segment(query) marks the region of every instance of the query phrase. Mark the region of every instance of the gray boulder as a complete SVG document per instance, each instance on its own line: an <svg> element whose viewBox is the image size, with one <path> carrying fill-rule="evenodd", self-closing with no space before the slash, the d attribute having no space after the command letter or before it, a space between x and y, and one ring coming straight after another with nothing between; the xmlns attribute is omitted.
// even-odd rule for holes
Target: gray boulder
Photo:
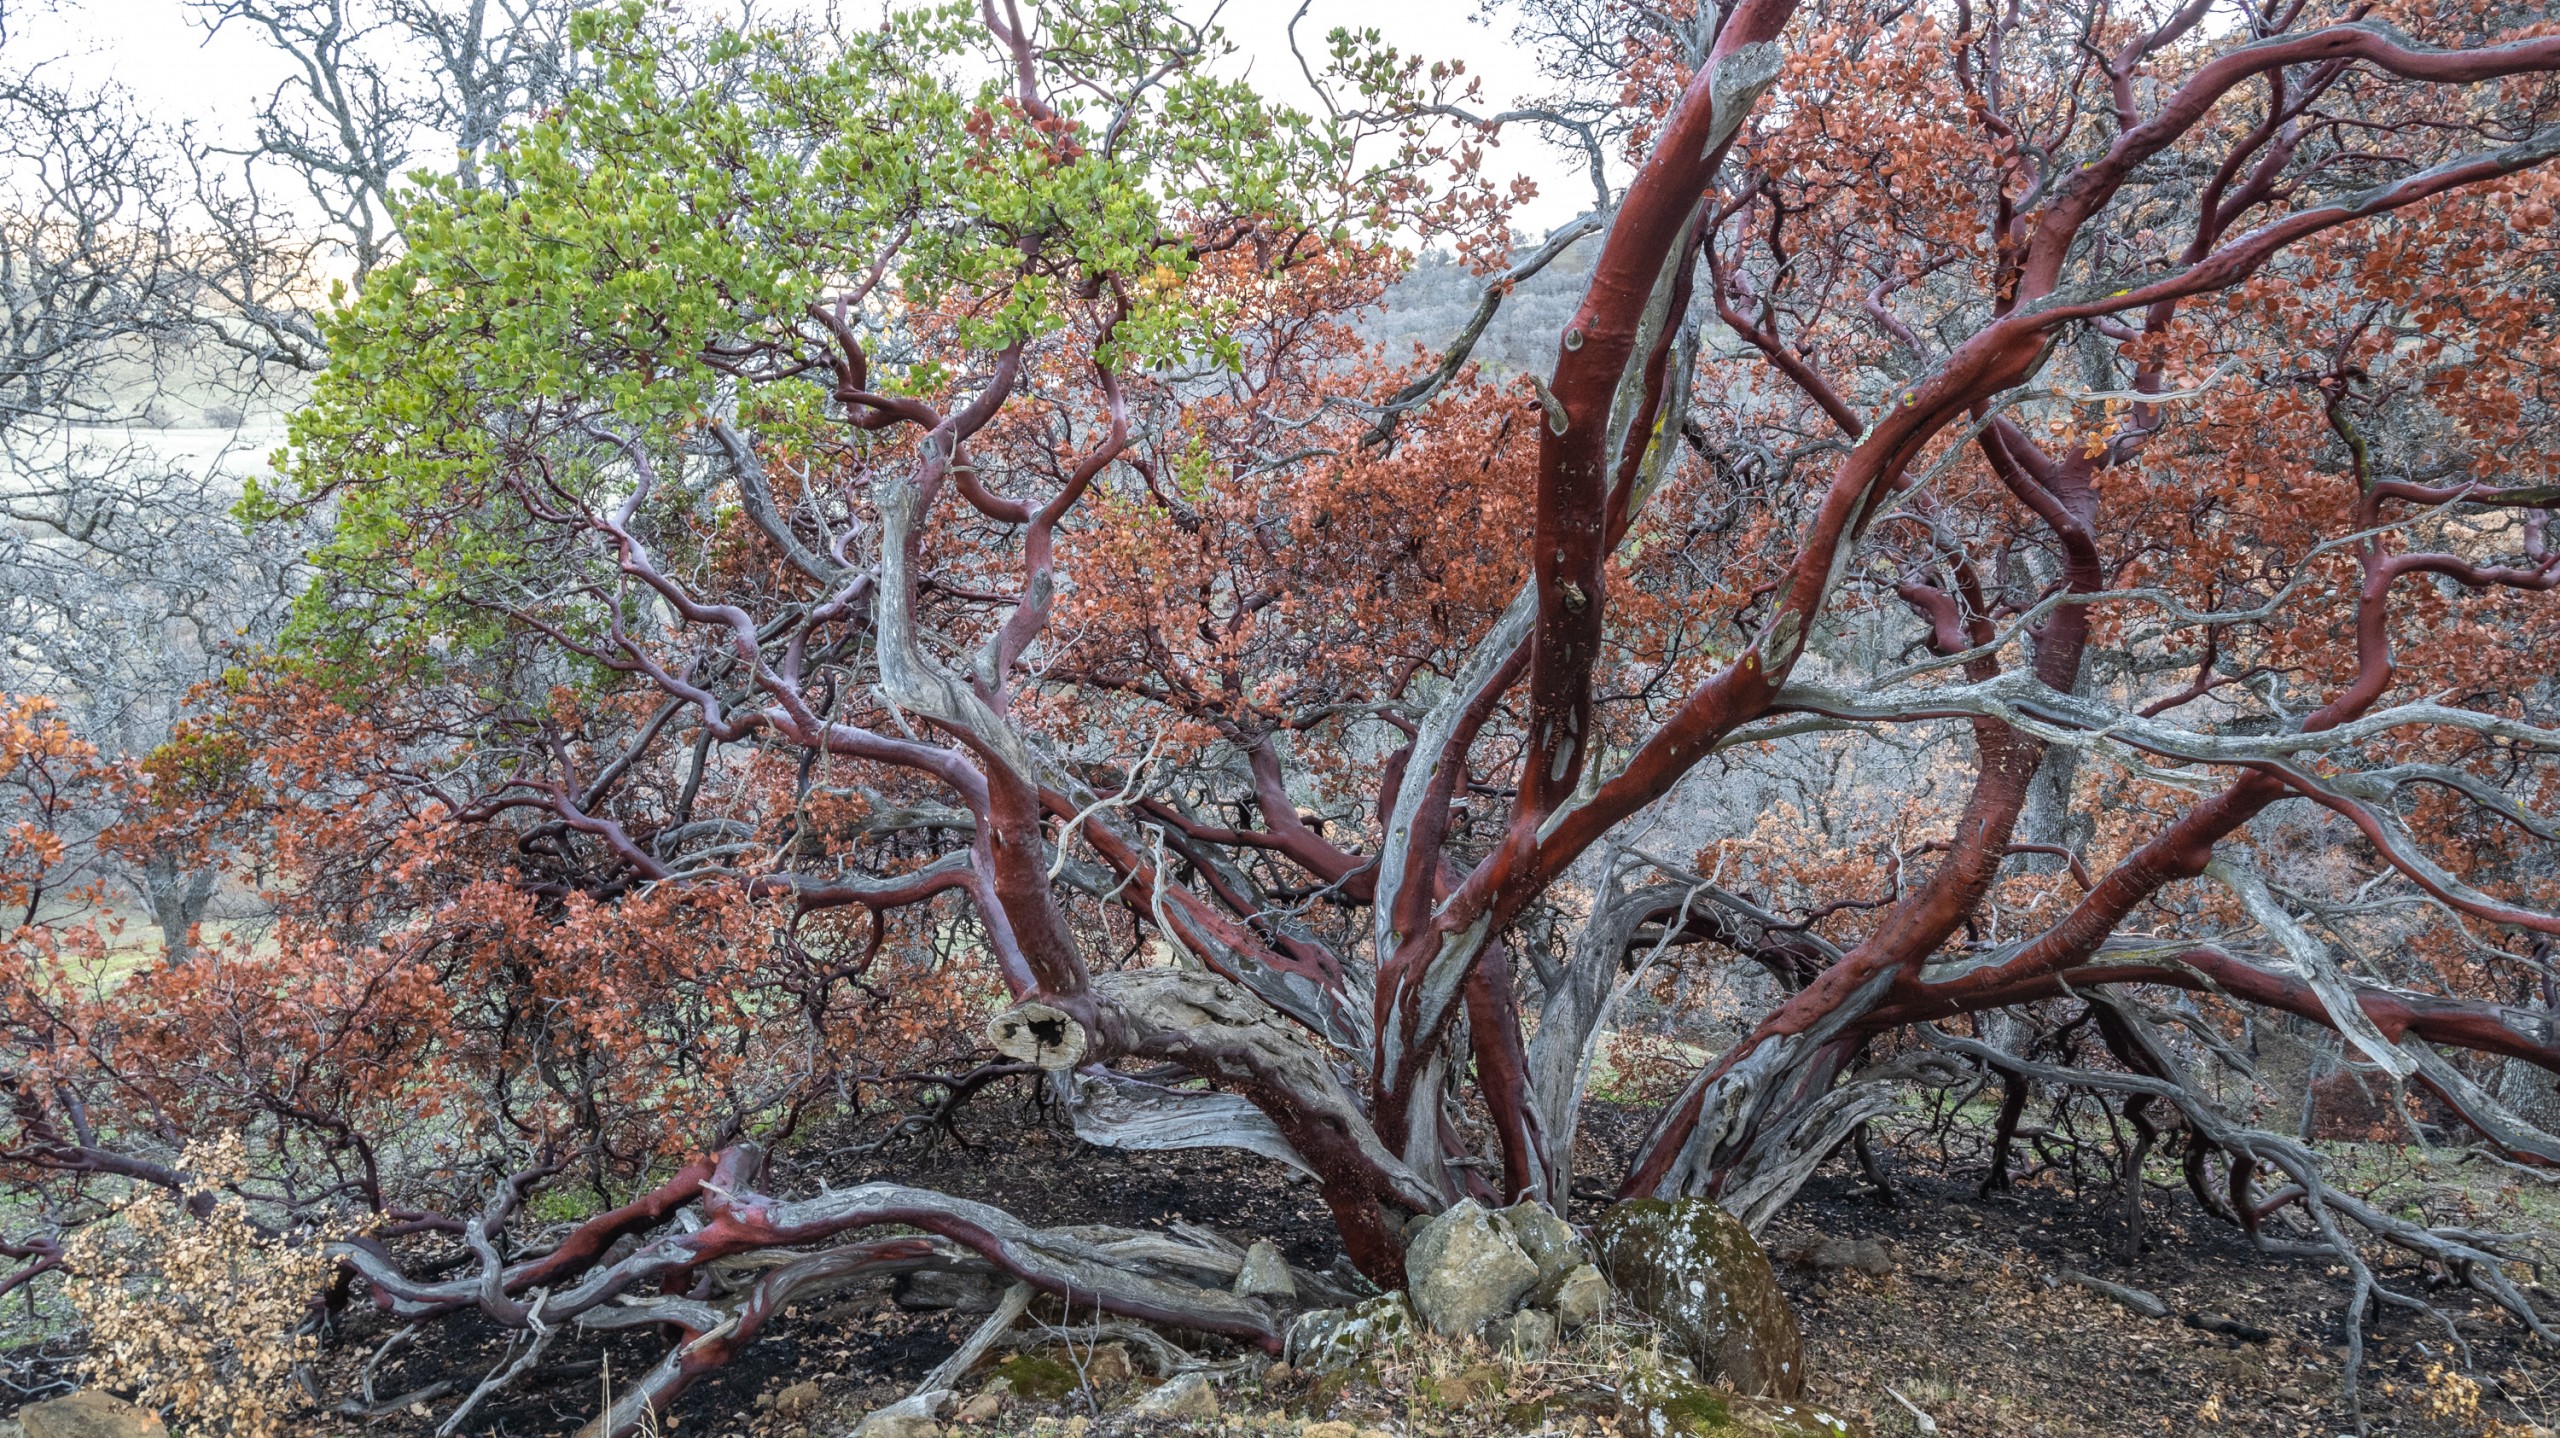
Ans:
<svg viewBox="0 0 2560 1438"><path fill-rule="evenodd" d="M1559 1282L1566 1274L1589 1259L1580 1235L1561 1218L1536 1201L1525 1201L1495 1212L1492 1219L1504 1229L1537 1266L1541 1288Z"/></svg>
<svg viewBox="0 0 2560 1438"><path fill-rule="evenodd" d="M1510 1314L1537 1285L1541 1270L1503 1224L1474 1201L1465 1200L1420 1226L1405 1253L1408 1286L1416 1313L1434 1332L1451 1337L1473 1334L1487 1322Z"/></svg>
<svg viewBox="0 0 2560 1438"><path fill-rule="evenodd" d="M1694 1360L1702 1377L1746 1394L1792 1399L1802 1392L1804 1379L1801 1334L1764 1251L1741 1222L1712 1200L1685 1199L1674 1202L1648 1199L1623 1202L1610 1209L1593 1228L1599 1266L1617 1293L1648 1314Z"/></svg>

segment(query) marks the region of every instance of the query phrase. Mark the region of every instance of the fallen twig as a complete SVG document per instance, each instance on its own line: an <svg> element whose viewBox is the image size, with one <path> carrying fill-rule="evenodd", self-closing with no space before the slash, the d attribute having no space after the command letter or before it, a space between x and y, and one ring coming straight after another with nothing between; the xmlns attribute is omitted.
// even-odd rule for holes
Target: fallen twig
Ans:
<svg viewBox="0 0 2560 1438"><path fill-rule="evenodd" d="M2168 1317L2171 1310L2163 1300L2146 1291L2105 1281L2075 1270L2062 1270L2059 1275L2061 1280L2079 1286L2150 1318L2158 1319Z"/></svg>
<svg viewBox="0 0 2560 1438"><path fill-rule="evenodd" d="M1939 1430L1934 1418L1889 1385L1885 1390L1912 1415L1917 1431L1923 1435L1936 1435Z"/></svg>
<svg viewBox="0 0 2560 1438"><path fill-rule="evenodd" d="M1009 1286L995 1309L954 1353L929 1373L910 1395L912 1401L937 1408L996 1343L1016 1325L1028 1308L1033 1291L1028 1284L1018 1282Z"/></svg>

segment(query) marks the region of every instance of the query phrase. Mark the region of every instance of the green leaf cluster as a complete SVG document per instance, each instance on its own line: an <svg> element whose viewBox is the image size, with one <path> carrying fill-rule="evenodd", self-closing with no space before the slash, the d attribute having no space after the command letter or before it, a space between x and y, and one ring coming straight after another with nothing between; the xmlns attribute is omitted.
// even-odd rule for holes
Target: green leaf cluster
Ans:
<svg viewBox="0 0 2560 1438"><path fill-rule="evenodd" d="M277 478L244 501L252 521L300 505L334 505L334 527L292 639L306 651L358 663L400 646L496 643L508 594L563 586L536 570L598 560L537 523L532 501L557 511L609 504L632 480L596 431L606 428L679 467L711 418L753 415L768 441L860 444L837 420L830 340L817 310L831 305L865 337L868 390L949 402L983 380L1000 351L1071 345L1121 372L1238 360L1205 264L1339 237L1374 208L1341 127L1273 106L1208 68L1226 47L1151 0L1065 4L1043 10L1037 58L1046 116L1020 102L1012 56L966 4L893 13L873 32L698 29L664 7L629 0L581 19L576 37L586 79L554 110L518 126L498 150L486 185L419 175L399 205L404 252L329 316L330 366L294 422Z"/></svg>

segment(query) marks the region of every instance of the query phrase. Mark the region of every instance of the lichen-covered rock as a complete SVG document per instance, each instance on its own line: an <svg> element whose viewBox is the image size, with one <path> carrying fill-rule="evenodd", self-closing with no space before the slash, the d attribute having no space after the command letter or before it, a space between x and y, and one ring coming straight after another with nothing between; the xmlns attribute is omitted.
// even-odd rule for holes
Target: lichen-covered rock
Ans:
<svg viewBox="0 0 2560 1438"><path fill-rule="evenodd" d="M1540 1268L1496 1217L1471 1200L1465 1200L1422 1225L1408 1246L1405 1257L1408 1283L1415 1311L1434 1332L1451 1337L1470 1335L1493 1319L1509 1315L1536 1286Z"/></svg>
<svg viewBox="0 0 2560 1438"><path fill-rule="evenodd" d="M1232 1291L1242 1297L1290 1300L1296 1298L1296 1285L1278 1248L1267 1239L1255 1241L1248 1247Z"/></svg>
<svg viewBox="0 0 2560 1438"><path fill-rule="evenodd" d="M83 1390L58 1399L29 1405L19 1411L17 1418L28 1438L168 1438L166 1429L156 1414L97 1390Z"/></svg>
<svg viewBox="0 0 2560 1438"><path fill-rule="evenodd" d="M1536 1201L1526 1200L1493 1213L1493 1219L1537 1266L1540 1287L1555 1284L1589 1257L1579 1234L1561 1218Z"/></svg>
<svg viewBox="0 0 2560 1438"><path fill-rule="evenodd" d="M1802 1343L1796 1320L1777 1284L1767 1256L1745 1226L1711 1199L1647 1200L1624 1201L1610 1209L1593 1228L1599 1266L1618 1294L1649 1315L1695 1360L1702 1376L1746 1394L1791 1399L1803 1392Z"/></svg>
<svg viewBox="0 0 2560 1438"><path fill-rule="evenodd" d="M1696 1382L1669 1365L1632 1364L1619 1383L1621 1427L1645 1438L1869 1438L1868 1429L1853 1420L1815 1405L1774 1398L1749 1396Z"/></svg>
<svg viewBox="0 0 2560 1438"><path fill-rule="evenodd" d="M1594 1265L1585 1262L1567 1273L1549 1290L1542 1287L1540 1296L1543 1306L1552 1309L1561 1327L1569 1332L1597 1320L1606 1310L1613 1295L1608 1282Z"/></svg>
<svg viewBox="0 0 2560 1438"><path fill-rule="evenodd" d="M1291 1326L1286 1337L1286 1360L1301 1374L1323 1374L1353 1365L1378 1346L1412 1335L1416 1324L1405 1294L1391 1293L1348 1309L1321 1309L1302 1314Z"/></svg>

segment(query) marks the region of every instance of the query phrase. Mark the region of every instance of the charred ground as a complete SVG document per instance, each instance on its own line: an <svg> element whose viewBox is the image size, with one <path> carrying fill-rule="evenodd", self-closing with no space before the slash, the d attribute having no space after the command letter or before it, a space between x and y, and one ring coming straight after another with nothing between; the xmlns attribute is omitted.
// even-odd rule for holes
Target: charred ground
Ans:
<svg viewBox="0 0 2560 1438"><path fill-rule="evenodd" d="M2342 1286L2316 1261L2264 1255L2162 1174L2154 1176L2143 1253L2124 1259L2121 1189L2055 1166L1988 1196L1970 1159L1973 1135L1911 1120L1876 1146L1895 1193L1888 1202L1847 1152L1835 1157L1765 1234L1806 1331L1816 1400L1888 1434L1918 1432L1901 1399L1930 1414L1943 1434L2043 1434L2074 1438L2173 1432L2324 1435L2344 1431ZM916 1183L1003 1207L1038 1224L1202 1225L1235 1239L1270 1238L1299 1266L1325 1269L1340 1252L1316 1189L1266 1161L1234 1152L1122 1153L1083 1145L1028 1099L990 1095L934 1140L874 1150L862 1130L820 1137L777 1156L772 1191L789 1195L880 1179ZM875 1283L789 1312L735 1362L688 1394L662 1431L750 1438L842 1433L868 1410L904 1395L979 1322L974 1312L911 1310ZM2491 1306L2383 1256L2388 1282L2430 1291L2471 1351L2483 1398L2478 1419L2443 1411L2461 1392L2430 1371L2451 1368L2450 1334L2430 1320L2385 1308L2367 1322L2364 1405L2372 1433L2422 1438L2486 1432L2480 1420L2549 1421L2560 1392L2551 1356ZM639 1373L660 1356L662 1341L642 1329L575 1348L484 1406L464 1432L523 1437L574 1432L616 1373ZM2534 1179L2504 1180L2444 1156L2374 1144L2340 1154L2371 1190L2398 1203L2516 1223L2554 1205ZM1394 1412L1419 1432L1474 1433L1503 1425L1468 1405L1285 1381L1229 1389L1230 1410L1313 1419ZM466 1392L506 1349L504 1331L468 1320L429 1326L372 1374L382 1398L444 1382ZM314 1373L329 1410L360 1390L364 1362L401 1326L369 1308L357 1293ZM1605 1204L1606 1182L1641 1138L1639 1113L1605 1108L1596 1113L1574 1216L1586 1222ZM314 1415L308 1432L424 1438L451 1402L450 1392L425 1408L364 1421ZM1108 1389L1017 1406L1008 1426L1084 1415L1114 1426ZM2155 1294L2172 1312L2151 1319L2069 1281L2074 1272ZM64 1373L71 1352L19 1350L21 1374Z"/></svg>

